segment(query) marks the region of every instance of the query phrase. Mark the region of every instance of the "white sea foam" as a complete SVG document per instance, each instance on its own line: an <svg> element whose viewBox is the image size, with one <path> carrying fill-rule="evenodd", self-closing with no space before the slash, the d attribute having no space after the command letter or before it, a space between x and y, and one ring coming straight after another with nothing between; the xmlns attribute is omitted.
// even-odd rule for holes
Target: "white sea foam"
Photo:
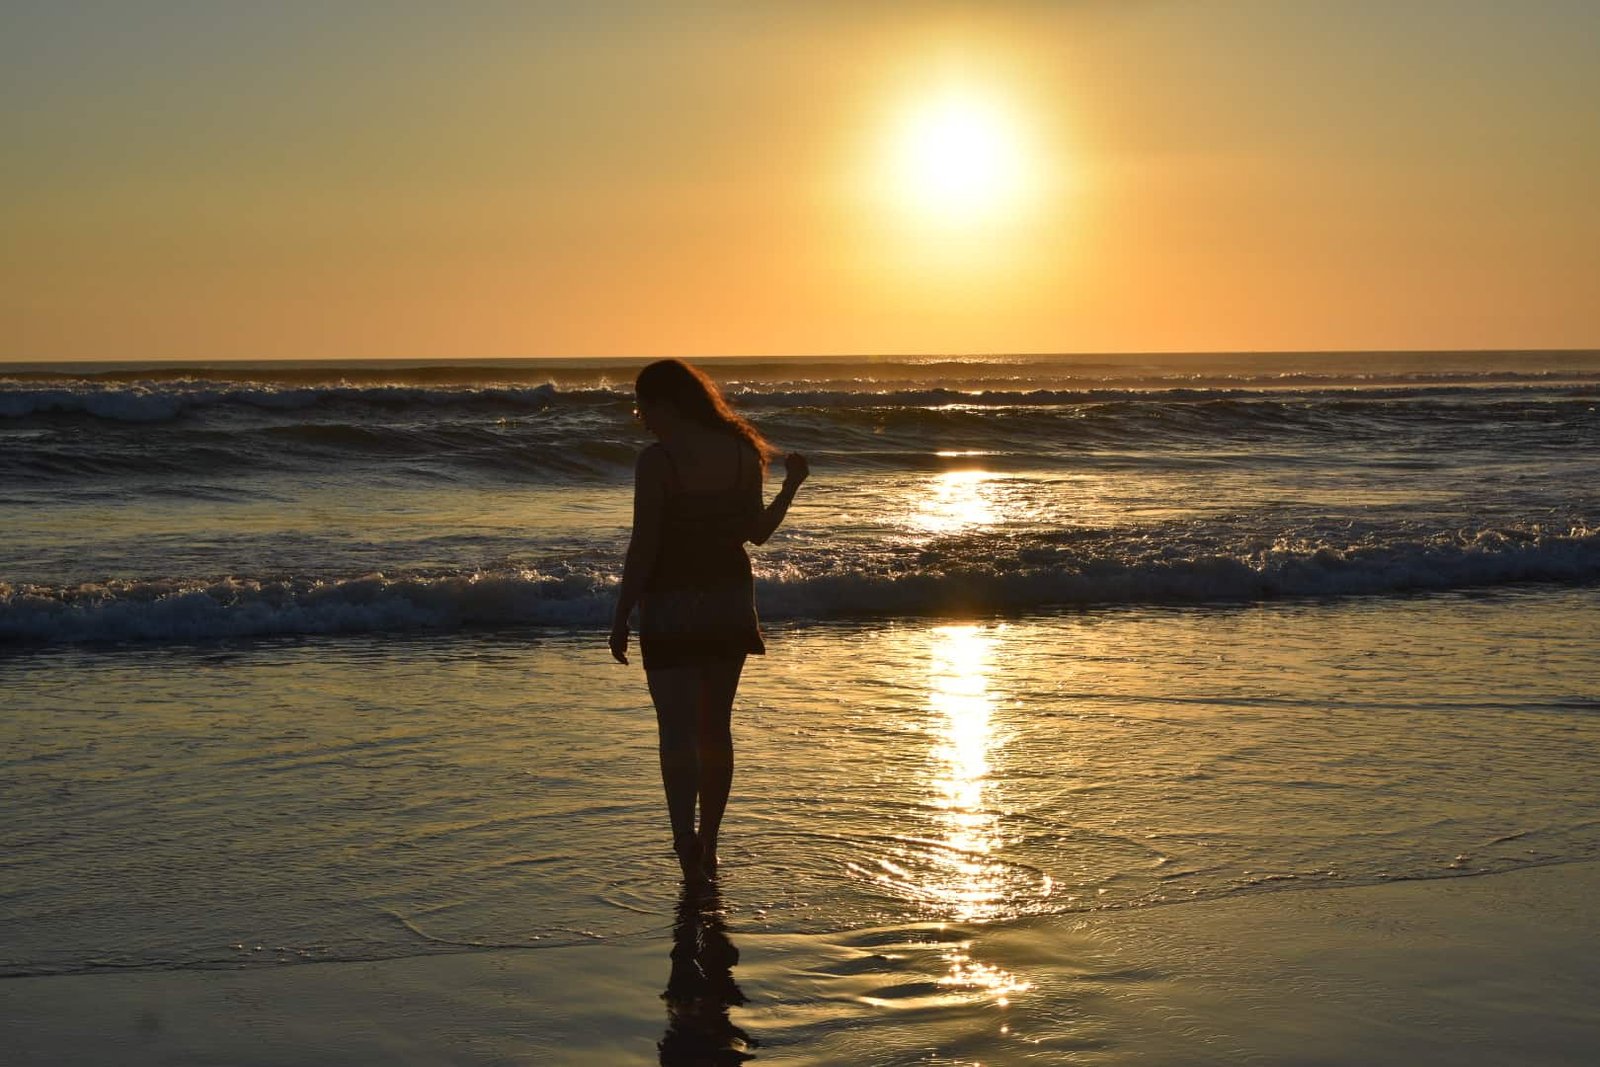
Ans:
<svg viewBox="0 0 1600 1067"><path fill-rule="evenodd" d="M768 620L801 620L837 617L942 616L1043 609L1059 605L1178 604L1234 603L1286 597L1332 597L1442 591L1533 582L1585 583L1600 580L1600 531L1582 528L1559 534L1515 528L1376 544L1274 549L1249 555L1214 554L1117 556L1038 548L1010 556L957 553L888 565L823 557L793 557L765 571L758 582L758 602ZM0 639L10 642L183 641L267 635L457 629L470 626L531 625L598 629L609 619L616 576L599 570L549 574L524 570L439 576L388 576L376 573L331 580L227 578L219 581L128 581L59 586L0 586Z"/></svg>

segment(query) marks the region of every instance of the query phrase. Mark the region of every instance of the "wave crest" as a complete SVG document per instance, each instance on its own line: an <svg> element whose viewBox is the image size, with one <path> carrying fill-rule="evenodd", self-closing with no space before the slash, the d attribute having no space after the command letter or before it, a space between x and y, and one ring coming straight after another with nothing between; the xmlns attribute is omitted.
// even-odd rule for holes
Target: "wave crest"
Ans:
<svg viewBox="0 0 1600 1067"><path fill-rule="evenodd" d="M1560 534L1534 527L1505 527L1350 545L1282 543L1250 553L1192 551L1174 556L1156 548L1141 556L1098 551L1080 535L999 552L987 545L936 547L892 565L791 553L762 569L757 591L764 618L798 620L841 617L942 616L1094 605L1237 603L1285 597L1336 597L1439 591L1535 582L1578 584L1600 581L1600 530L1579 527ZM545 572L526 570L434 576L389 576L379 573L332 579L230 577L214 581L123 581L64 586L0 585L0 641L31 644L143 641L189 641L270 635L461 629L468 626L541 625L600 630L609 618L616 577L594 569L557 567Z"/></svg>

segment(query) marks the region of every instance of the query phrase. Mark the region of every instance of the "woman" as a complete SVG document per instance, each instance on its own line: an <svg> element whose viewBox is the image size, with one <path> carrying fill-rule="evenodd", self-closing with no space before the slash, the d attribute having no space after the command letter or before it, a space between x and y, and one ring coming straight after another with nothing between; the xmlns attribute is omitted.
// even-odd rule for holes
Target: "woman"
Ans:
<svg viewBox="0 0 1600 1067"><path fill-rule="evenodd" d="M626 665L630 613L640 607L640 648L658 723L661 768L676 852L686 883L699 884L716 874L718 836L732 781L731 709L745 657L765 651L754 606L751 564L743 543L763 544L782 521L809 468L804 456L789 454L783 488L770 504L763 506L762 481L767 462L777 453L752 425L732 411L707 375L680 360L661 360L644 367L636 379L637 416L660 442L643 449L636 466L633 528L610 639L612 655Z"/></svg>

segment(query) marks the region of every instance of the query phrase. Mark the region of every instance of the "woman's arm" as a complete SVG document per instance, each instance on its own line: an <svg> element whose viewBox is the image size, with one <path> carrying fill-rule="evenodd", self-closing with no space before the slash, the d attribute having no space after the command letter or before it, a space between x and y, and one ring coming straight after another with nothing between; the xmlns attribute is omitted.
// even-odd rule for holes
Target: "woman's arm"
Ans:
<svg viewBox="0 0 1600 1067"><path fill-rule="evenodd" d="M614 659L627 664L628 621L654 568L659 551L662 512L665 495L665 459L655 445L642 451L636 464L632 533L624 562L624 570L614 614L610 645Z"/></svg>
<svg viewBox="0 0 1600 1067"><path fill-rule="evenodd" d="M790 453L785 459L786 476L781 489L772 501L758 514L749 539L751 543L758 545L765 543L782 522L798 488L809 475L808 461L800 453Z"/></svg>

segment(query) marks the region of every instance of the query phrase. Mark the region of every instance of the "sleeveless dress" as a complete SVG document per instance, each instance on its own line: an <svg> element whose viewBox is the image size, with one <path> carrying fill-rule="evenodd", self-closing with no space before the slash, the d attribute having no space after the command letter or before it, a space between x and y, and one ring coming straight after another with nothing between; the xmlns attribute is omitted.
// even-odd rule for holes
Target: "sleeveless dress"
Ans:
<svg viewBox="0 0 1600 1067"><path fill-rule="evenodd" d="M739 470L734 485L724 490L685 491L669 450L658 444L668 462L668 484L663 509L659 554L641 597L639 642L645 670L702 665L708 661L766 652L755 608L751 562L744 546L755 517L748 488L743 485L744 448L740 447Z"/></svg>

